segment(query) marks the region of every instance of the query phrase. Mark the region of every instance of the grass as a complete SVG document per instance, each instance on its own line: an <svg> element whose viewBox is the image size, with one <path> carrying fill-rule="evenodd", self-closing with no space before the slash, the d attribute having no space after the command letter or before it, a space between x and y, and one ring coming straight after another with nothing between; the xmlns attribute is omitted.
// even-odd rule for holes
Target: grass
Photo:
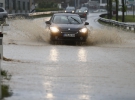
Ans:
<svg viewBox="0 0 135 100"><path fill-rule="evenodd" d="M2 77L7 80L10 80L11 79L11 75L8 74L8 71L2 70L1 73Z"/></svg>
<svg viewBox="0 0 135 100"><path fill-rule="evenodd" d="M12 93L13 92L9 91L9 86L7 85L3 85L2 83L1 87L2 95L2 100L4 97L8 97L12 95ZM3 70L2 69L1 74L2 78L8 80L12 79L11 78L11 74L10 76L7 71Z"/></svg>
<svg viewBox="0 0 135 100"><path fill-rule="evenodd" d="M7 85L3 85L1 86L2 96L2 100L4 97L8 97L12 95L12 94L11 90L9 93L9 86Z"/></svg>
<svg viewBox="0 0 135 100"><path fill-rule="evenodd" d="M125 15L125 22L135 22L135 15L133 18L133 15ZM122 16L118 16L118 21L122 22ZM116 17L114 16L113 15L112 20L116 20ZM105 18L107 18L106 16Z"/></svg>
<svg viewBox="0 0 135 100"><path fill-rule="evenodd" d="M53 15L53 13L51 14L45 14L32 16L30 17L34 18L39 18L44 17L48 17Z"/></svg>

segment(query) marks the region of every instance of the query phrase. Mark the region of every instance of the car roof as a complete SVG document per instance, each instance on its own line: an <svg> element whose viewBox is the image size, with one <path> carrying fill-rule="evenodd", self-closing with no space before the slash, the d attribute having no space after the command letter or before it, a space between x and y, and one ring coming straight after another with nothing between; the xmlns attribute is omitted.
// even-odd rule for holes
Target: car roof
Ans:
<svg viewBox="0 0 135 100"><path fill-rule="evenodd" d="M80 7L83 8L88 8L86 7Z"/></svg>
<svg viewBox="0 0 135 100"><path fill-rule="evenodd" d="M53 15L73 15L80 16L78 14L66 13L56 13Z"/></svg>
<svg viewBox="0 0 135 100"><path fill-rule="evenodd" d="M68 6L66 9L75 9L75 7Z"/></svg>

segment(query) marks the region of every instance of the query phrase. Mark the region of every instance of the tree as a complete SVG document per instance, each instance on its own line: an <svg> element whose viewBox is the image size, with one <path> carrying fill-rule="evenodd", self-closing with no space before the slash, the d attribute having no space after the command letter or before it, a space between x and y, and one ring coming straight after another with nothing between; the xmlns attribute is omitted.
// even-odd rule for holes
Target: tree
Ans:
<svg viewBox="0 0 135 100"><path fill-rule="evenodd" d="M122 22L125 22L125 16L124 11L125 13L125 7L124 0L122 0Z"/></svg>
<svg viewBox="0 0 135 100"><path fill-rule="evenodd" d="M109 0L107 0L107 19L109 19Z"/></svg>
<svg viewBox="0 0 135 100"><path fill-rule="evenodd" d="M109 19L112 19L112 0L109 0Z"/></svg>
<svg viewBox="0 0 135 100"><path fill-rule="evenodd" d="M118 0L115 0L116 4L116 21L118 21Z"/></svg>

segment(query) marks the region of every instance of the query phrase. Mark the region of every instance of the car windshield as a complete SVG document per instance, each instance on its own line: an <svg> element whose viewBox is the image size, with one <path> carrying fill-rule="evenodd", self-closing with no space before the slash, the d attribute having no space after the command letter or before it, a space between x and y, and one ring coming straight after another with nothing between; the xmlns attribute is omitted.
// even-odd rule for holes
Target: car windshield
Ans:
<svg viewBox="0 0 135 100"><path fill-rule="evenodd" d="M56 15L58 16L54 16L53 21L53 23L58 24L82 24L82 21L80 17L78 16L68 16L60 15Z"/></svg>
<svg viewBox="0 0 135 100"><path fill-rule="evenodd" d="M84 12L88 10L86 9L80 9L80 12Z"/></svg>
<svg viewBox="0 0 135 100"><path fill-rule="evenodd" d="M89 9L86 7L81 7L81 9Z"/></svg>
<svg viewBox="0 0 135 100"><path fill-rule="evenodd" d="M73 7L67 7L66 10L75 10L75 8Z"/></svg>
<svg viewBox="0 0 135 100"><path fill-rule="evenodd" d="M79 13L83 12L83 10L81 9L77 9L76 12Z"/></svg>

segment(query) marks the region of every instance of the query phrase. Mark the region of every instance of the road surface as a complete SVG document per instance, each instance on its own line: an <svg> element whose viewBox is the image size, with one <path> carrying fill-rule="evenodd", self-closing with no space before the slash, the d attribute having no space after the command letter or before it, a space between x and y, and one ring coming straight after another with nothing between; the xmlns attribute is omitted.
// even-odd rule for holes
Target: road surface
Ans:
<svg viewBox="0 0 135 100"><path fill-rule="evenodd" d="M135 33L130 32L126 31L101 25L97 22L98 14L89 13L87 21L91 24L88 26L91 30L91 34L90 34L86 45L79 46L74 44L53 45L49 43L48 36L45 27L44 21L49 19L42 18L34 20L27 20L23 19L19 20L9 21L10 26L5 29L6 34L4 35L3 42L3 53L4 57L11 59L13 61L2 61L2 69L7 70L12 76L11 80L7 82L10 86L11 90L13 91L13 95L10 97L4 99L7 100L135 100L135 45Z"/></svg>

